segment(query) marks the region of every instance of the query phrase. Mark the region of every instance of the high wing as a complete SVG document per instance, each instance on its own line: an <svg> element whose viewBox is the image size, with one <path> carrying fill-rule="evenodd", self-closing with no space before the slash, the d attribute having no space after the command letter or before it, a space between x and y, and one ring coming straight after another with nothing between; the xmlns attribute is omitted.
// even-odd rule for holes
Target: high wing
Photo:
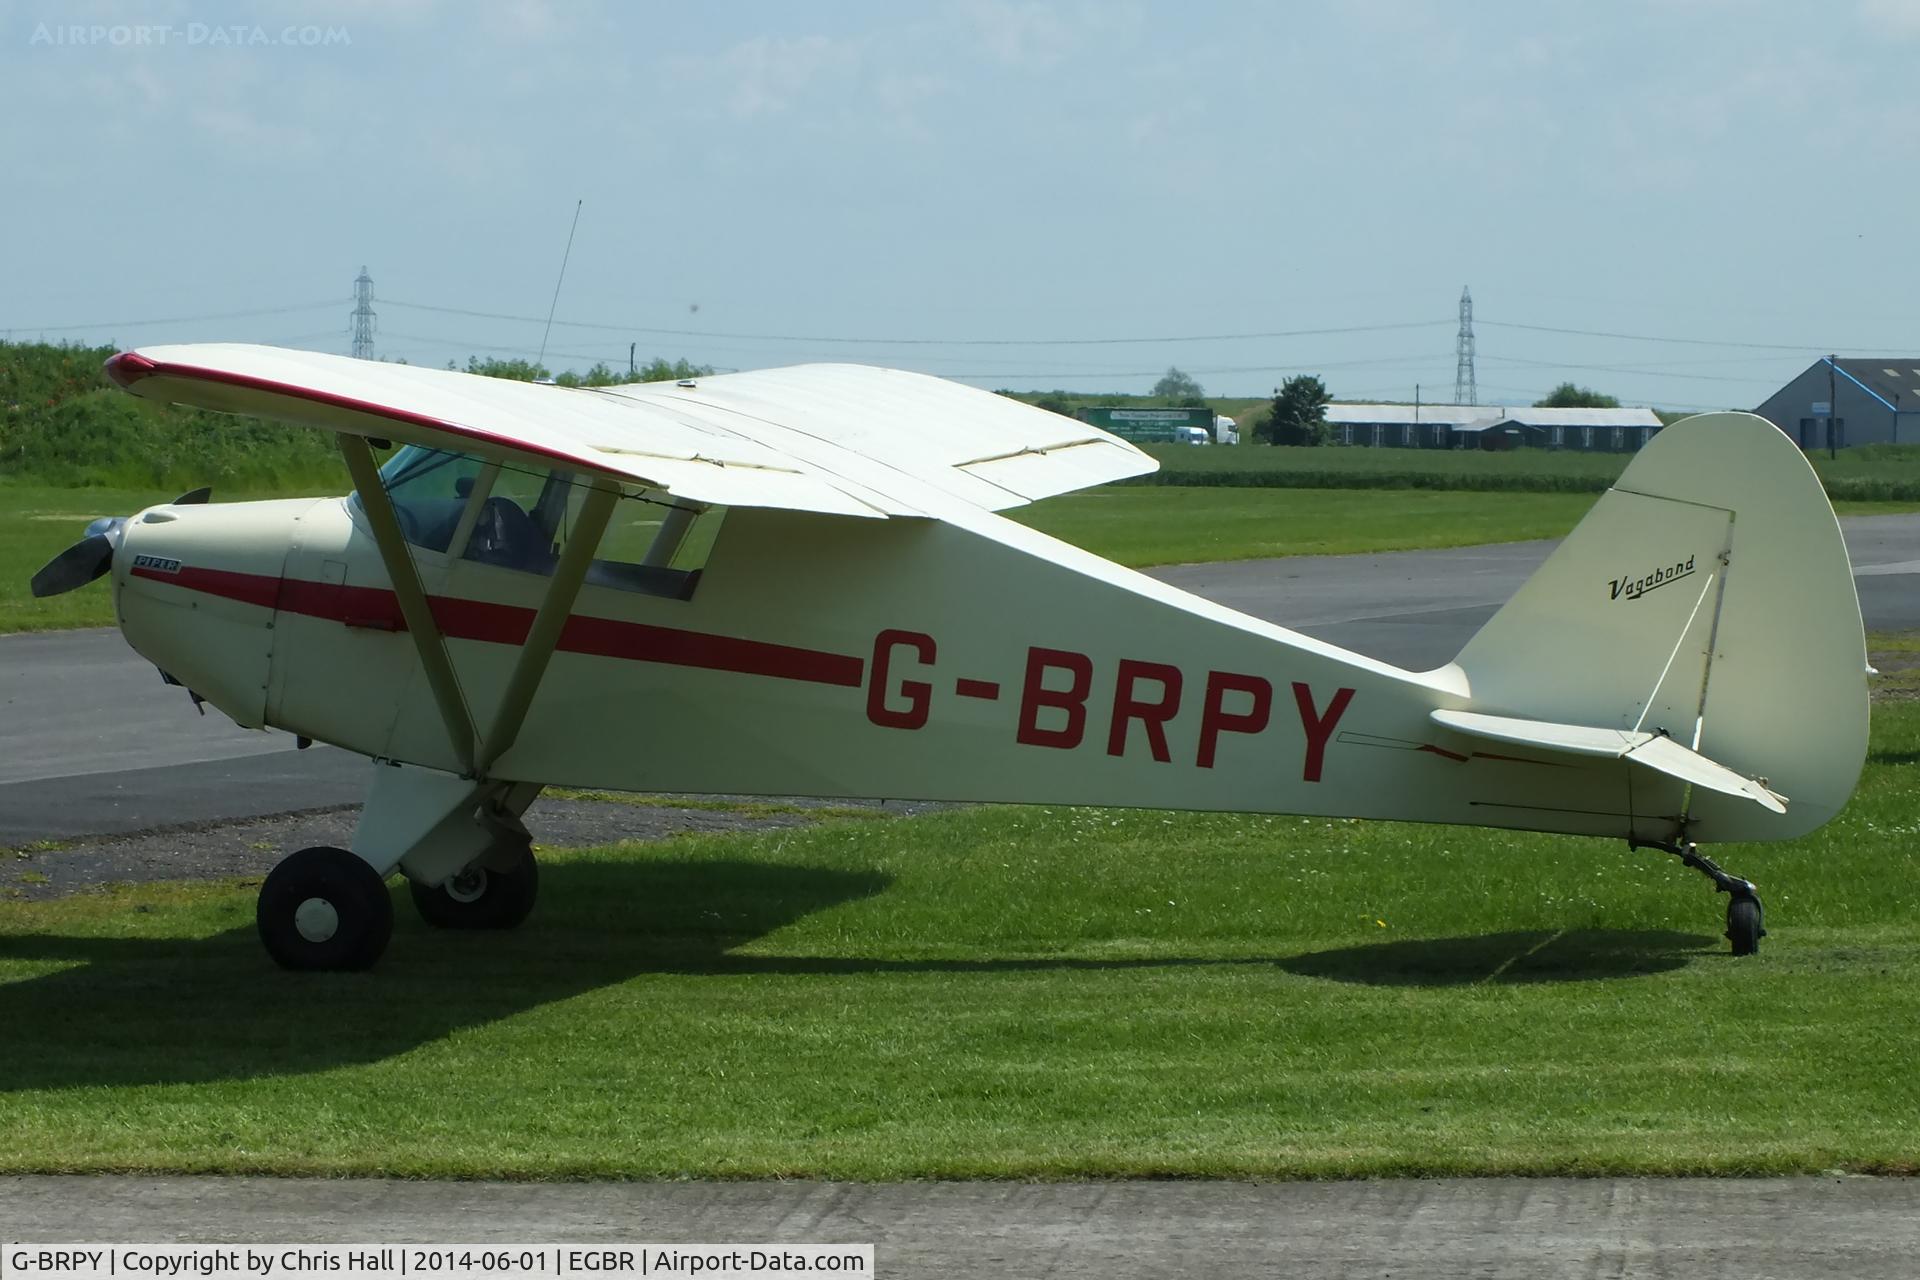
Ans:
<svg viewBox="0 0 1920 1280"><path fill-rule="evenodd" d="M699 503L792 509L868 517L935 515L947 499L993 510L1154 470L1158 463L1130 444L1070 418L927 375L858 365L810 365L681 381L600 388L567 388L264 346L198 344L152 347L118 355L108 362L108 375L128 391L148 399L475 454L647 485Z"/></svg>

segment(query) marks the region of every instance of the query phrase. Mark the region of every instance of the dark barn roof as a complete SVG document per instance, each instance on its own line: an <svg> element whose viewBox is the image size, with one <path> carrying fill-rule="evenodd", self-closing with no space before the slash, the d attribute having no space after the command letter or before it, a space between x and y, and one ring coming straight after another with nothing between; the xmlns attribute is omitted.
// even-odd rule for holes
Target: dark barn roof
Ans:
<svg viewBox="0 0 1920 1280"><path fill-rule="evenodd" d="M1833 362L1840 374L1851 379L1862 388L1892 409L1920 409L1920 356L1893 358L1837 358Z"/></svg>

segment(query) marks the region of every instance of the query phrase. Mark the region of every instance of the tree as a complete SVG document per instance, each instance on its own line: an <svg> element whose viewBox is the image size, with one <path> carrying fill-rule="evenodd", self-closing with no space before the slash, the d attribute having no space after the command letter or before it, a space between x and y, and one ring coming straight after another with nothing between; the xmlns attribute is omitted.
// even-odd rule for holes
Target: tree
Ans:
<svg viewBox="0 0 1920 1280"><path fill-rule="evenodd" d="M566 387L598 387L639 382L675 381L710 376L715 372L712 366L693 364L683 358L672 362L657 358L633 372L613 368L599 361L583 374L569 370L553 376L546 367L521 359L469 357L466 367L468 373L524 381L549 380ZM455 367L450 360L448 368Z"/></svg>
<svg viewBox="0 0 1920 1280"><path fill-rule="evenodd" d="M1194 378L1175 367L1170 366L1167 372L1154 386L1151 392L1152 396L1175 400L1200 400L1204 395L1203 388Z"/></svg>
<svg viewBox="0 0 1920 1280"><path fill-rule="evenodd" d="M1590 408L1619 408L1619 402L1615 397L1597 392L1589 388L1577 386L1569 381L1562 383L1540 401L1535 402L1535 407Z"/></svg>
<svg viewBox="0 0 1920 1280"><path fill-rule="evenodd" d="M545 367L522 359L504 359L493 357L482 359L476 356L470 356L465 371L471 374L523 381L531 381L548 378L550 374Z"/></svg>
<svg viewBox="0 0 1920 1280"><path fill-rule="evenodd" d="M1331 397L1321 380L1312 374L1291 377L1275 392L1268 421L1264 424L1268 443L1276 445L1307 446L1324 444L1328 436L1324 411Z"/></svg>

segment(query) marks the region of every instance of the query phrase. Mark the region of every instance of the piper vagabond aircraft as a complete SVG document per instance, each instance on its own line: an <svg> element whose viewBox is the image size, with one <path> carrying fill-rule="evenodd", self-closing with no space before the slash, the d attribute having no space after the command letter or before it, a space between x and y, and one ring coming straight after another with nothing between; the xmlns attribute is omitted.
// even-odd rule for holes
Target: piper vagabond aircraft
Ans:
<svg viewBox="0 0 1920 1280"><path fill-rule="evenodd" d="M1758 894L1699 853L1697 843L1796 838L1829 820L1848 799L1864 761L1868 718L1862 621L1837 521L1809 465L1784 434L1751 414L1705 414L1660 432L1546 563L1448 666L1404 671L1210 603L993 514L1032 500L1153 470L1154 460L1121 440L1056 414L923 375L869 367L807 366L654 384L574 390L265 347L196 344L121 353L106 366L114 382L143 398L333 431L357 492L344 499L163 505L97 526L33 580L43 596L110 574L119 623L132 648L242 725L276 727L369 756L373 775L352 849L306 848L280 862L258 894L258 930L273 959L292 969L366 968L382 954L392 927L387 877L400 870L424 919L447 928L511 928L533 907L538 877L522 815L542 786L1153 807L1400 819L1611 837L1675 853L1726 892L1732 949L1752 953L1764 931Z"/></svg>

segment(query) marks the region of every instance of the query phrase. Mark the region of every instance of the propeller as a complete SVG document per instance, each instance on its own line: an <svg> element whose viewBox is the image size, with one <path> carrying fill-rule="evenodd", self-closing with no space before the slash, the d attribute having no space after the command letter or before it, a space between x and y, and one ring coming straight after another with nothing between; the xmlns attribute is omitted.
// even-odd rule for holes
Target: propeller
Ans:
<svg viewBox="0 0 1920 1280"><path fill-rule="evenodd" d="M81 539L53 558L34 575L30 583L31 594L37 598L50 597L81 587L106 574L111 569L113 554L122 542L127 516L100 517L88 524ZM207 503L211 496L211 487L200 487L180 496L172 505L195 505Z"/></svg>

